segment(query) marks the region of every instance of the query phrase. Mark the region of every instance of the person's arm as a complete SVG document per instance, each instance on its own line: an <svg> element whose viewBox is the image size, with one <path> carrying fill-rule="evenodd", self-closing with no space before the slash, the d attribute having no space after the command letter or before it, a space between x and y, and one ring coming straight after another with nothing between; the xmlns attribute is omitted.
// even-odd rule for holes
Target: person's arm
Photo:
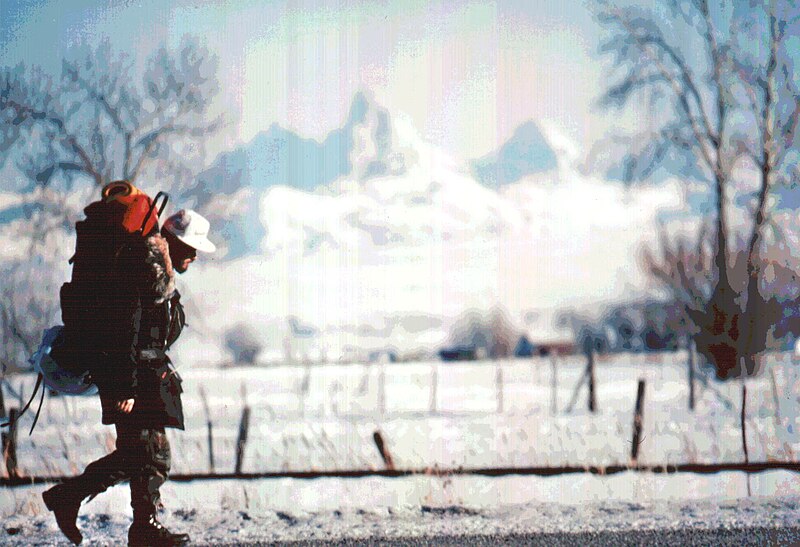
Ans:
<svg viewBox="0 0 800 547"><path fill-rule="evenodd" d="M168 310L169 314L166 335L166 345L165 349L169 349L179 337L183 329L186 324L185 313L183 306L180 301L180 293L176 290L173 295L168 301Z"/></svg>

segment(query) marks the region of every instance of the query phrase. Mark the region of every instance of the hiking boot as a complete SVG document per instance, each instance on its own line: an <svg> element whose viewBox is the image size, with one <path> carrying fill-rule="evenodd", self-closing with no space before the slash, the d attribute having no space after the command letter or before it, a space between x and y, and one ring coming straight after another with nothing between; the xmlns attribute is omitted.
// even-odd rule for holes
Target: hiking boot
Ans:
<svg viewBox="0 0 800 547"><path fill-rule="evenodd" d="M168 547L181 546L187 544L190 540L188 534L173 534L157 521L155 514L151 514L139 520L134 515L134 521L129 530L128 537L128 543L129 547Z"/></svg>
<svg viewBox="0 0 800 547"><path fill-rule="evenodd" d="M83 497L65 483L61 483L42 493L42 497L46 507L54 513L58 525L60 529L68 539L77 545L81 543L82 539L82 535L76 525L78 514Z"/></svg>

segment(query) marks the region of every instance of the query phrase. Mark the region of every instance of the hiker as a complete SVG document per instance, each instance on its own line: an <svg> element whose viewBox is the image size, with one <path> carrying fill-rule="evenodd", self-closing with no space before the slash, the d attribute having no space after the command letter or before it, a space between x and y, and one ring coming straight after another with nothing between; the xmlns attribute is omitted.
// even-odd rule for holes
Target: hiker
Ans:
<svg viewBox="0 0 800 547"><path fill-rule="evenodd" d="M184 273L195 259L197 251L214 252L215 246L208 238L209 222L196 212L187 209L178 212L167 219L160 231L155 229L142 245L128 247L117 255L108 297L112 299L108 320L111 343L102 343L102 351L94 352L90 372L100 394L103 424L115 424L117 434L116 451L88 465L82 474L57 485L43 493L44 503L55 515L59 528L76 545L83 540L76 521L82 500L93 497L114 485L127 480L130 484L133 521L128 534L129 545L182 545L189 541L188 534L173 534L158 522L156 512L160 505L159 487L167 480L171 458L165 427L184 429L181 399L181 380L166 353L184 327L184 313L175 284L175 272Z"/></svg>

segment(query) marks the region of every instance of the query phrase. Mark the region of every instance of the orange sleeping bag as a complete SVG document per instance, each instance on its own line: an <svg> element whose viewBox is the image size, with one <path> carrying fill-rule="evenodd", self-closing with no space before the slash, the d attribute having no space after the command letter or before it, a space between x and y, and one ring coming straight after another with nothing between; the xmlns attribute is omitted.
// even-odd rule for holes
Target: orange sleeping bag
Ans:
<svg viewBox="0 0 800 547"><path fill-rule="evenodd" d="M126 181L115 181L105 186L102 190L102 199L105 204L117 203L123 208L121 219L122 226L129 233L139 233L143 235L149 234L158 225L158 219L166 204L168 198L165 193L159 192L155 199L151 199L148 195L132 184ZM161 207L156 209L158 200L163 197Z"/></svg>

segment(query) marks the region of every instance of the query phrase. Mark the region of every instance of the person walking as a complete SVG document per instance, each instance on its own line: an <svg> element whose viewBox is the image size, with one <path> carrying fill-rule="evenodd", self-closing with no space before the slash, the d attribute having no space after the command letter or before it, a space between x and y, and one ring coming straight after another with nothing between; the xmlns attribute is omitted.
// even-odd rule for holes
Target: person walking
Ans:
<svg viewBox="0 0 800 547"><path fill-rule="evenodd" d="M128 535L129 545L166 546L183 545L189 541L189 535L169 532L157 519L160 497L159 489L167 480L171 462L170 448L164 428L185 429L181 401L181 379L166 353L178 337L185 323L185 316L175 284L175 272L183 274L196 259L198 251L212 253L216 247L208 238L210 223L198 213L186 208L168 218L161 229L145 239L144 245L132 245L116 254L113 278L102 288L111 336L94 352L90 372L99 391L103 424L115 424L117 435L115 451L87 466L81 475L71 478L45 491L42 496L46 507L54 513L59 528L73 543L78 544L84 539L76 524L81 503L123 481L129 481L133 519Z"/></svg>

